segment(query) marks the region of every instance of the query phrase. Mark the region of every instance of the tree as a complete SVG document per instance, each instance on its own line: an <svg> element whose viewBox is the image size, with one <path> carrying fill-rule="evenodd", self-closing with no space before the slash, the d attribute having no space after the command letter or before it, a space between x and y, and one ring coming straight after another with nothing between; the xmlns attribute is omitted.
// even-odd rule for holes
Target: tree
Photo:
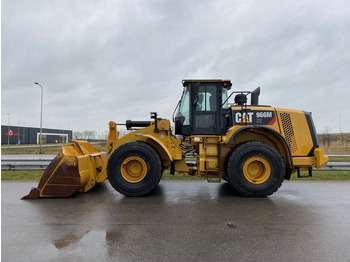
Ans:
<svg viewBox="0 0 350 262"><path fill-rule="evenodd" d="M327 127L325 127L324 138L324 142L327 142L327 146L329 147L332 141L332 137L330 133L330 129Z"/></svg>
<svg viewBox="0 0 350 262"><path fill-rule="evenodd" d="M96 131L92 131L86 130L87 131L83 131L83 135L84 139L89 140L90 140L94 139L96 135Z"/></svg>
<svg viewBox="0 0 350 262"><path fill-rule="evenodd" d="M73 138L76 139L82 139L83 135L81 132L77 131L73 132Z"/></svg>
<svg viewBox="0 0 350 262"><path fill-rule="evenodd" d="M120 129L119 132L119 138L123 137L124 136L128 133L131 132L125 129Z"/></svg>

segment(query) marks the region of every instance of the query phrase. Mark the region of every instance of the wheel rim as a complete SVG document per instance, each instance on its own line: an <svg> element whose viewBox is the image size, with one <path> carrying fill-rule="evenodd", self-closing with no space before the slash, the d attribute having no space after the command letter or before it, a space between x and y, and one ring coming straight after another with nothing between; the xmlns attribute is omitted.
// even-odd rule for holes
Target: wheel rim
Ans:
<svg viewBox="0 0 350 262"><path fill-rule="evenodd" d="M250 183L257 184L261 184L267 181L271 174L271 169L270 165L267 160L261 157L260 157L255 156L250 158L244 163L243 168L243 173L245 177Z"/></svg>
<svg viewBox="0 0 350 262"><path fill-rule="evenodd" d="M147 173L147 165L145 161L140 157L136 156L132 156L127 158L122 162L121 169L121 173L123 178L128 182L133 183L137 183L143 180L145 177Z"/></svg>

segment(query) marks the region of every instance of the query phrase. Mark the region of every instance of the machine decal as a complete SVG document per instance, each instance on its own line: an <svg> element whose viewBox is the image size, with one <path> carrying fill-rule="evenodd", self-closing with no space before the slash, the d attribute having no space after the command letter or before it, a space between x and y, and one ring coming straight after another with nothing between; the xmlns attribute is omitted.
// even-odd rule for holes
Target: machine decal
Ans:
<svg viewBox="0 0 350 262"><path fill-rule="evenodd" d="M276 116L267 124L269 125L273 125L276 121Z"/></svg>
<svg viewBox="0 0 350 262"><path fill-rule="evenodd" d="M233 114L234 122L235 125L245 125L249 124L258 125L273 125L276 121L275 111L259 110L254 110L244 109L242 110L233 110Z"/></svg>

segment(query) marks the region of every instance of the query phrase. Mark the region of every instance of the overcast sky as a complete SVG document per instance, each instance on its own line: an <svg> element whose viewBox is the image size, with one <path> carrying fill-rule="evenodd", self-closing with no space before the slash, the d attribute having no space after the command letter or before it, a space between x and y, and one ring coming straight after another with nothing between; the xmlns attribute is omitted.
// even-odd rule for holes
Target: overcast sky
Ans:
<svg viewBox="0 0 350 262"><path fill-rule="evenodd" d="M43 127L70 129L74 131L94 130L102 134L108 130L108 121L123 122L128 119L137 120L148 120L150 111L157 111L160 117L170 119L182 92L181 80L194 78L207 79L212 78L233 80L233 90L251 90L261 86L260 103L278 107L312 111L317 130L320 134L327 128L332 132L350 132L350 4L349 0L311 1L250 0L200 1L178 0L174 1L142 0L108 1L84 0L79 1L65 0L2 0L1 119L2 124L7 125L9 112L11 125L40 126L40 87L33 84L38 81L44 88Z"/></svg>

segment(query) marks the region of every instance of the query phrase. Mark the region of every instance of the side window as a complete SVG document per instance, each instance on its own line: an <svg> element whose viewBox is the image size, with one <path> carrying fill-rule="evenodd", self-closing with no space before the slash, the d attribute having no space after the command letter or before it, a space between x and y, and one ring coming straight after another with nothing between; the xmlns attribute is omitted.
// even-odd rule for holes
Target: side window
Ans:
<svg viewBox="0 0 350 262"><path fill-rule="evenodd" d="M200 86L198 90L198 100L196 106L196 111L199 112L206 112L204 111L211 112L216 111L217 105L216 106L217 99L216 90L216 86L212 85L207 85L205 86Z"/></svg>
<svg viewBox="0 0 350 262"><path fill-rule="evenodd" d="M228 109L228 103L227 99L228 95L227 94L227 90L224 88L222 88L222 108L224 109Z"/></svg>

